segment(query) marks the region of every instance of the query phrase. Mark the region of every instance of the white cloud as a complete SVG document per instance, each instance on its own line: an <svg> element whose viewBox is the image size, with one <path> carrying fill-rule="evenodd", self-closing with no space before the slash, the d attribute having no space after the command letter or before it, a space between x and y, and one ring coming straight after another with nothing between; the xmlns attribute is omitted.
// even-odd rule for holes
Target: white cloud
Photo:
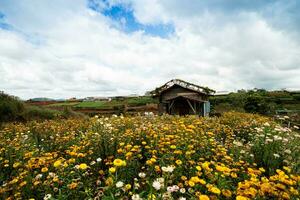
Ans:
<svg viewBox="0 0 300 200"><path fill-rule="evenodd" d="M218 90L231 90L257 87L270 89L289 88L300 88L300 83L298 79L300 75L300 46L298 41L283 29L276 29L258 14L252 11L237 12L235 17L222 20L224 13L220 12L213 13L208 10L198 13L194 7L171 3L171 1L150 1L146 0L130 1L134 10L134 14L141 23L173 23L175 27L175 33L169 38L154 37L138 32L129 34L113 28L111 19L88 9L85 1L50 1L39 1L33 5L29 1L16 1L12 4L5 4L6 21L14 26L17 31L9 31L0 29L0 89L23 98L43 96L58 98L75 96L79 97L138 93L142 94L146 91L154 88L173 78L180 78ZM23 10L17 13L16 9ZM185 10L179 10L182 6Z"/></svg>

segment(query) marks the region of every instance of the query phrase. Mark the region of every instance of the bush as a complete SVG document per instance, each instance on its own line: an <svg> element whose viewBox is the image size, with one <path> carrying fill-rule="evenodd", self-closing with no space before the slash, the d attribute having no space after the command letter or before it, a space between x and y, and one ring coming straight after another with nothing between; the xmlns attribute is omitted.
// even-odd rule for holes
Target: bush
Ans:
<svg viewBox="0 0 300 200"><path fill-rule="evenodd" d="M23 119L27 121L29 120L46 119L53 119L59 115L59 112L54 110L45 109L35 106L28 106L21 115Z"/></svg>
<svg viewBox="0 0 300 200"><path fill-rule="evenodd" d="M269 105L268 105L262 97L252 96L251 96L247 98L244 107L245 111L251 113L268 114L268 113L270 109Z"/></svg>
<svg viewBox="0 0 300 200"><path fill-rule="evenodd" d="M20 118L20 113L23 112L24 108L24 104L16 97L8 95L3 92L0 92L0 123L3 122L12 121L16 120Z"/></svg>
<svg viewBox="0 0 300 200"><path fill-rule="evenodd" d="M72 107L66 106L65 105L62 115L64 118L86 118L87 116L85 114L73 111L71 108Z"/></svg>

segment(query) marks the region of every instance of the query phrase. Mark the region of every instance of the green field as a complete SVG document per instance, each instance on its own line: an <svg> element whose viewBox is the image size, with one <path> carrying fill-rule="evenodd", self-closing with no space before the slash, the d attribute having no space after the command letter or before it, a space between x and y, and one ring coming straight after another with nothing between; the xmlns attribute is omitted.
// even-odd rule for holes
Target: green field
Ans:
<svg viewBox="0 0 300 200"><path fill-rule="evenodd" d="M74 106L80 103L78 102L59 102L61 103L56 103L47 105L46 107L53 107L68 106Z"/></svg>
<svg viewBox="0 0 300 200"><path fill-rule="evenodd" d="M102 109L106 109L111 108L115 106L119 106L122 105L122 102L118 101L90 101L92 102L87 101L86 102L82 102L78 104L73 108L89 108Z"/></svg>
<svg viewBox="0 0 300 200"><path fill-rule="evenodd" d="M122 100L102 101L93 101L73 102L63 102L47 105L47 107L63 107L68 106L79 109L112 109L115 107L127 105L128 106L143 106L150 103L156 103L156 102L152 97L148 97L144 96L145 97L136 97L126 98Z"/></svg>

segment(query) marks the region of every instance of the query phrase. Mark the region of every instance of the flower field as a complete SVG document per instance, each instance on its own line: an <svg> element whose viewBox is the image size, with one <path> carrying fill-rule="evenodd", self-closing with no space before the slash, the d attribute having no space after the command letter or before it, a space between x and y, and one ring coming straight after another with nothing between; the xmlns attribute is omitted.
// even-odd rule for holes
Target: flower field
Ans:
<svg viewBox="0 0 300 200"><path fill-rule="evenodd" d="M52 121L6 124L0 131L0 199L6 199L153 199L236 199L240 200L249 199L299 199L300 179L300 135L298 131L282 127L268 118L257 115L229 112L218 118L201 118L194 116L181 117L177 116L152 116L120 117L81 119L58 120Z"/></svg>

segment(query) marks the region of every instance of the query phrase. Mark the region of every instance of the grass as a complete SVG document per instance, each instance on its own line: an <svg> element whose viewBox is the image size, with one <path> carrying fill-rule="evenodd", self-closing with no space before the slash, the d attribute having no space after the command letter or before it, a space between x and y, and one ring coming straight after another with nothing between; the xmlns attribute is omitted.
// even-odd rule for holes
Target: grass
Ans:
<svg viewBox="0 0 300 200"><path fill-rule="evenodd" d="M142 97L130 98L127 100L128 105L131 106L138 106L145 105L151 103L157 103L156 100L155 100L151 97L146 96Z"/></svg>
<svg viewBox="0 0 300 200"><path fill-rule="evenodd" d="M135 98L130 98L123 100L102 101L83 102L80 103L75 105L74 107L77 108L87 108L94 109L92 108L99 109L112 109L113 107L120 106L127 104L129 106L141 106L145 105L149 103L156 103L156 102L153 98L149 97L133 97Z"/></svg>
<svg viewBox="0 0 300 200"><path fill-rule="evenodd" d="M74 106L80 103L78 102L60 102L62 103L57 103L46 105L46 107L53 107L68 106Z"/></svg>
<svg viewBox="0 0 300 200"><path fill-rule="evenodd" d="M102 101L86 102L82 102L75 106L73 107L78 108L87 108L94 109L92 108L99 109L104 109L113 108L115 106L119 106L124 104L120 101L112 100L114 101Z"/></svg>

